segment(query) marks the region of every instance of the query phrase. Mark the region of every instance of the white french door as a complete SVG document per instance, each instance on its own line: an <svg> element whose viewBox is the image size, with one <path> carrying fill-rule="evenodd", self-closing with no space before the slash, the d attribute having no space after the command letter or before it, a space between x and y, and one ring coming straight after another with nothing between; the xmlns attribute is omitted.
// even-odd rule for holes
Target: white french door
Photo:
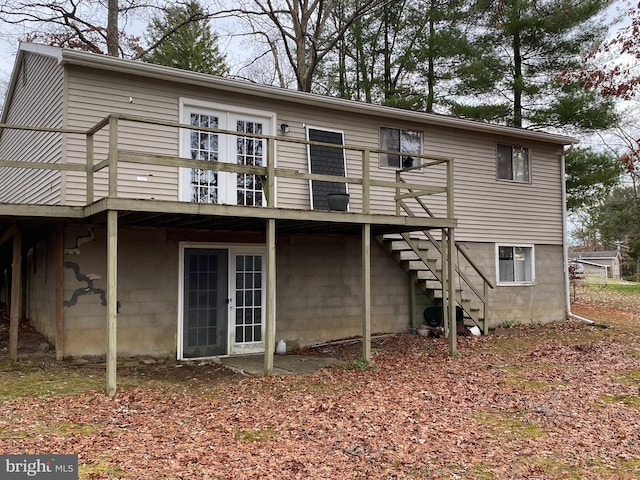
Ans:
<svg viewBox="0 0 640 480"><path fill-rule="evenodd" d="M183 122L193 126L236 131L240 135L227 135L219 133L196 130L183 130L181 155L186 158L209 161L233 163L242 165L259 166L266 166L266 140L242 135L240 133L267 134L271 132L271 118L238 113L185 106ZM182 201L250 206L264 206L265 200L260 177L250 174L183 168L181 172L181 180L180 197Z"/></svg>
<svg viewBox="0 0 640 480"><path fill-rule="evenodd" d="M229 334L231 349L231 354L259 353L264 351L265 299L265 257L266 253L264 248L258 247L230 248L230 268L231 272L229 290L231 296L229 304Z"/></svg>
<svg viewBox="0 0 640 480"><path fill-rule="evenodd" d="M265 268L266 250L264 246L204 244L198 245L186 243L181 246L182 267L181 302L182 306L179 325L178 358L200 358L220 355L260 353L264 351L266 273Z"/></svg>

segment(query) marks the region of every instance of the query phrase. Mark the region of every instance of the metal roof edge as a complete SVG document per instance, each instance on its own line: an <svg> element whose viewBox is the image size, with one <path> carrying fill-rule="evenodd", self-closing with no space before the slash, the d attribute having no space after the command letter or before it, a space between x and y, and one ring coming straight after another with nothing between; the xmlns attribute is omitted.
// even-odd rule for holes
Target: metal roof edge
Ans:
<svg viewBox="0 0 640 480"><path fill-rule="evenodd" d="M125 59L99 54L53 47L41 46L47 49L44 54L52 55L51 48L61 53L61 63L102 69L180 83L184 83L272 99L277 99L294 103L351 112L356 111L366 114L425 124L527 139L562 145L570 145L579 143L578 139L569 136L539 131L493 124L429 113L412 111L299 91L252 83L248 81L226 78Z"/></svg>

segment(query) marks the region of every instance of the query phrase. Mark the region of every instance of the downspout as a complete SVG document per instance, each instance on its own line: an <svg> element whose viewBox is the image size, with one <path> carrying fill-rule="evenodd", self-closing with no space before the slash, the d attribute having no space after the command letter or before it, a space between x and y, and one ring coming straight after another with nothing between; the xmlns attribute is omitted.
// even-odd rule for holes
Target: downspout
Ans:
<svg viewBox="0 0 640 480"><path fill-rule="evenodd" d="M566 205L566 186L565 163L565 156L573 150L575 145L571 144L570 148L564 152L561 157L562 194L562 201L563 223L563 252L564 274L565 308L567 317L575 319L592 325L597 323L593 321L575 314L571 312L570 288L570 284L568 272L568 238L567 223L568 217Z"/></svg>

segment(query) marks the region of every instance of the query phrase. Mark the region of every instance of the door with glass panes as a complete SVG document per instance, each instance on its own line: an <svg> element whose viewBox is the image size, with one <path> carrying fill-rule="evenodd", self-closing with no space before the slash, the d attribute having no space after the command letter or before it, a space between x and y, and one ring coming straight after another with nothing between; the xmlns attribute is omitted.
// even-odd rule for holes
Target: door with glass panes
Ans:
<svg viewBox="0 0 640 480"><path fill-rule="evenodd" d="M232 163L253 166L266 166L266 140L241 134L243 133L260 135L270 133L270 118L191 107L186 107L184 123L198 127L237 131L239 135L230 135L202 130L185 129L183 133L182 148L182 156L190 159ZM200 169L181 169L181 183L180 196L183 201L251 206L264 206L265 200L260 177L252 174L224 172Z"/></svg>
<svg viewBox="0 0 640 480"><path fill-rule="evenodd" d="M264 332L265 252L263 247L245 247L211 248L184 248L183 310L181 348L183 358L197 358L231 354L258 353L264 351Z"/></svg>

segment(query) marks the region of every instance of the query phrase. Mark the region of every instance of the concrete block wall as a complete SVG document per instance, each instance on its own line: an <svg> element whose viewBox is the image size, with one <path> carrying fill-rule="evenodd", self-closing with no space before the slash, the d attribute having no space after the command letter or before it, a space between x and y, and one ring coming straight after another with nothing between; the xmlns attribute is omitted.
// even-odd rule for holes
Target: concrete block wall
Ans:
<svg viewBox="0 0 640 480"><path fill-rule="evenodd" d="M177 338L178 296L178 247L176 242L166 240L165 230L153 229L123 229L119 230L118 249L118 355L175 355ZM106 294L106 233L103 227L74 226L68 228L65 237L65 282L64 295L65 355L104 355L106 348L106 308L101 297ZM70 264L74 264L83 278L79 279ZM92 279L90 285L85 278Z"/></svg>
<svg viewBox="0 0 640 480"><path fill-rule="evenodd" d="M298 235L277 237L277 285L276 338L294 341L303 346L362 334L363 291L360 236ZM169 235L162 229L143 229L121 228L119 232L118 293L118 355L175 355L177 346L179 290L179 240L193 240L188 232L182 236L174 231ZM67 228L65 239L64 300L65 355L103 355L106 350L106 307L102 301L106 288L106 232L103 226L74 225ZM374 241L372 245L372 333L405 332L410 327L408 277L390 256Z"/></svg>
<svg viewBox="0 0 640 480"><path fill-rule="evenodd" d="M25 307L22 316L30 320L32 324L51 344L55 344L55 335L56 321L55 317L56 307L56 264L55 249L56 243L55 234L51 233L39 241L24 261L26 284L24 293L26 297Z"/></svg>
<svg viewBox="0 0 640 480"><path fill-rule="evenodd" d="M535 284L524 286L499 286L489 291L489 328L495 328L505 322L519 324L544 323L563 320L565 309L563 255L561 245L544 245L540 244L534 246L535 263ZM486 275L495 283L497 282L495 257L496 253L494 243L464 242L464 247L473 260Z"/></svg>
<svg viewBox="0 0 640 480"><path fill-rule="evenodd" d="M362 335L363 284L362 279L361 238L357 236L347 237L341 236L301 235L279 239L277 247L277 303L276 338L296 342L300 345L310 345L334 339ZM408 277L391 257L375 241L372 242L371 277L372 298L371 327L373 333L404 332L410 327Z"/></svg>

